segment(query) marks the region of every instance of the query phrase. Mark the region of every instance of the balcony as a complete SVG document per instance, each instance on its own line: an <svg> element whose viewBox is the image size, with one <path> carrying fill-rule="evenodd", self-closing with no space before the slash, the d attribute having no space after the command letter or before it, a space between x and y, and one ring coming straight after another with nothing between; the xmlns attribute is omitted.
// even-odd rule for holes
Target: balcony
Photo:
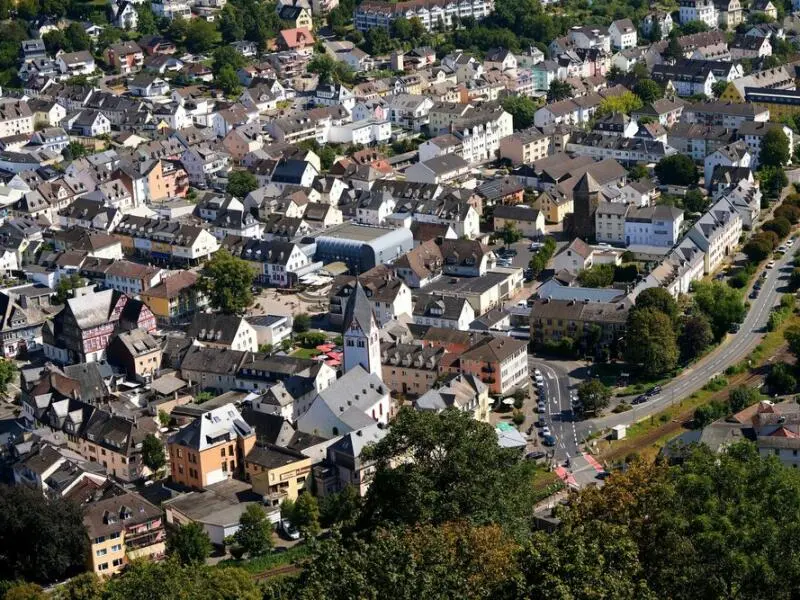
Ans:
<svg viewBox="0 0 800 600"><path fill-rule="evenodd" d="M143 548L165 541L166 538L165 529L159 529L157 530L151 530L144 533L132 536L126 535L125 545L128 552Z"/></svg>

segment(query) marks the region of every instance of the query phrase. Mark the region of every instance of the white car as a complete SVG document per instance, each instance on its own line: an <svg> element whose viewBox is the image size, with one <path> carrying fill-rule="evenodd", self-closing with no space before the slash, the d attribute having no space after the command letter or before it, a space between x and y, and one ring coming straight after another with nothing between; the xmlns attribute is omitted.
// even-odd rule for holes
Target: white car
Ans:
<svg viewBox="0 0 800 600"><path fill-rule="evenodd" d="M280 522L280 527L283 532L289 539L294 540L300 540L300 534L298 530L286 519L282 519Z"/></svg>
<svg viewBox="0 0 800 600"><path fill-rule="evenodd" d="M785 244L787 247L791 247L793 245L794 241L793 239L788 239Z"/></svg>
<svg viewBox="0 0 800 600"><path fill-rule="evenodd" d="M767 269L773 269L776 263L775 260L772 260L768 262L766 266Z"/></svg>
<svg viewBox="0 0 800 600"><path fill-rule="evenodd" d="M778 247L776 251L781 253L785 253L786 251L786 246L784 245L782 245Z"/></svg>
<svg viewBox="0 0 800 600"><path fill-rule="evenodd" d="M551 431L548 426L546 426L542 428L541 433L543 436L547 436L551 435Z"/></svg>

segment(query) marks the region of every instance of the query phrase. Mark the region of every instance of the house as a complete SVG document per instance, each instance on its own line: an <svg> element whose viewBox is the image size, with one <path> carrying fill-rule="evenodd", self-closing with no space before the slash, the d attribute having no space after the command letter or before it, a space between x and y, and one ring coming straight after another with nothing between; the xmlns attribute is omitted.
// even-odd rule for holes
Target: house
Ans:
<svg viewBox="0 0 800 600"><path fill-rule="evenodd" d="M310 458L299 451L274 444L255 445L245 457L245 479L253 485L253 491L263 497L267 506L277 507L286 500L295 501L300 493L306 489L306 483L311 476L312 462Z"/></svg>
<svg viewBox="0 0 800 600"><path fill-rule="evenodd" d="M773 50L769 38L765 38L745 35L736 35L730 45L731 56L732 60L751 59L758 59L772 55Z"/></svg>
<svg viewBox="0 0 800 600"><path fill-rule="evenodd" d="M655 41L666 39L671 31L673 26L673 21L670 13L666 11L654 10L645 15L640 24L641 31L644 36Z"/></svg>
<svg viewBox="0 0 800 600"><path fill-rule="evenodd" d="M196 284L198 277L193 271L181 270L174 274L162 278L161 282L140 293L141 300L150 308L160 325L170 325L187 321L199 310L204 309L208 301L204 294L196 288Z"/></svg>
<svg viewBox="0 0 800 600"><path fill-rule="evenodd" d="M135 492L126 491L114 484L115 489L109 490L98 499L90 502L83 507L83 521L89 541L88 547L89 553L88 563L93 573L100 577L107 577L120 572L133 560L138 559L159 560L166 555L166 532L164 527L161 509L147 501Z"/></svg>
<svg viewBox="0 0 800 600"><path fill-rule="evenodd" d="M111 123L107 116L99 111L87 109L80 111L71 117L67 117L66 121L69 131L77 135L88 137L95 137L111 133Z"/></svg>
<svg viewBox="0 0 800 600"><path fill-rule="evenodd" d="M363 455L363 449L368 445L377 443L387 434L387 430L378 424L370 424L351 432L346 433L327 448L327 461L331 466L333 483L327 485L322 481L318 480L318 489L322 489L329 493L341 490L347 486L353 486L358 493L360 497L364 497L374 476L376 468L374 461L366 459Z"/></svg>
<svg viewBox="0 0 800 600"><path fill-rule="evenodd" d="M405 315L410 316L413 309L413 302L410 288L402 279L394 275L382 265L361 275L358 280L370 304L378 326L381 327ZM356 283L356 278L348 275L340 275L333 280L329 294L329 318L332 325L336 326L343 324L349 298L355 293Z"/></svg>
<svg viewBox="0 0 800 600"><path fill-rule="evenodd" d="M125 0L115 0L111 3L112 15L112 22L114 26L120 29L128 31L137 29L138 25L138 13L133 3Z"/></svg>
<svg viewBox="0 0 800 600"><path fill-rule="evenodd" d="M435 0L425 5L420 5L410 0L406 0L402 2L387 2L383 0L368 0L357 7L354 13L354 20L355 28L364 33L375 27L379 27L388 30L395 20L402 17L407 19L418 18L429 33L438 27L448 30L468 16L478 21L488 16L493 11L493 6L489 0L479 0L469 3L464 1L454 2L447 0Z"/></svg>
<svg viewBox="0 0 800 600"><path fill-rule="evenodd" d="M33 307L23 308L15 297L0 291L0 333L2 337L2 350L4 358L16 358L18 354L36 350L41 347L42 339L42 324L45 319L45 313Z"/></svg>
<svg viewBox="0 0 800 600"><path fill-rule="evenodd" d="M42 38L34 38L36 39L23 40L20 44L23 61L27 62L34 60L47 58L47 52L45 44Z"/></svg>
<svg viewBox="0 0 800 600"><path fill-rule="evenodd" d="M314 92L313 101L317 105L333 107L343 106L348 112L352 110L355 104L355 97L350 89L341 84L337 83L335 84L324 84L318 85Z"/></svg>
<svg viewBox="0 0 800 600"><path fill-rule="evenodd" d="M290 337L292 333L292 317L285 315L256 315L247 317L248 323L252 326L256 333L257 346L268 345L275 347L279 346L282 341Z"/></svg>
<svg viewBox="0 0 800 600"><path fill-rule="evenodd" d="M61 52L57 53L56 59L60 72L71 77L82 75L89 75L93 74L96 68L95 60L89 51L80 51L71 53Z"/></svg>
<svg viewBox="0 0 800 600"><path fill-rule="evenodd" d="M776 7L771 0L754 0L749 8L752 13L762 14L774 20L776 20L778 16L778 12Z"/></svg>
<svg viewBox="0 0 800 600"><path fill-rule="evenodd" d="M134 96L149 98L168 95L169 91L169 85L166 80L148 73L139 73L133 80L128 83L128 90Z"/></svg>
<svg viewBox="0 0 800 600"><path fill-rule="evenodd" d="M761 108L752 104L737 103L717 101L701 102L689 105L684 108L681 119L681 123L692 124L699 124L709 126L719 126L733 129L737 129L746 121L764 122L769 121L770 114L768 109Z"/></svg>
<svg viewBox="0 0 800 600"><path fill-rule="evenodd" d="M290 23L293 28L304 28L309 31L313 30L312 10L308 7L304 6L298 2L290 3L278 3L277 8L278 15L281 20Z"/></svg>
<svg viewBox="0 0 800 600"><path fill-rule="evenodd" d="M469 173L469 163L459 156L452 154L446 154L423 162L419 162L406 169L406 177L408 181L439 184L446 183L465 176Z"/></svg>
<svg viewBox="0 0 800 600"><path fill-rule="evenodd" d="M743 226L743 222L740 214L736 209L726 198L722 198L705 213L701 217L688 232L687 236L704 254L704 270L706 274L713 273L719 266L725 258L732 255L738 245Z"/></svg>
<svg viewBox="0 0 800 600"><path fill-rule="evenodd" d="M385 342L381 346L382 379L394 393L406 397L418 397L434 387L440 373L439 369L446 350L441 348L427 347L414 343Z"/></svg>
<svg viewBox="0 0 800 600"><path fill-rule="evenodd" d="M229 45L245 58L250 58L256 56L258 53L258 47L256 43L251 41L244 40L240 41L233 42Z"/></svg>
<svg viewBox="0 0 800 600"><path fill-rule="evenodd" d="M388 388L375 373L368 372L360 363L346 371L343 376L317 395L306 412L300 415L297 422L297 430L325 437L335 437L378 423L386 425L392 413L392 404Z"/></svg>
<svg viewBox="0 0 800 600"><path fill-rule="evenodd" d="M739 24L743 22L743 9L740 0L714 0L714 4L718 15L718 23L720 28L730 30L736 29Z"/></svg>
<svg viewBox="0 0 800 600"><path fill-rule="evenodd" d="M699 95L709 97L713 96L712 87L717 80L711 67L707 66L704 61L681 61L675 64L663 64L655 65L652 70L652 76L653 80L664 85L671 85L678 95L685 96Z"/></svg>
<svg viewBox="0 0 800 600"><path fill-rule="evenodd" d="M106 348L116 328L124 330L140 328L150 332L154 331L156 324L155 317L145 305L115 290L109 289L67 299L63 309L43 330L43 340L45 355L50 359L60 363L89 362L104 359Z"/></svg>
<svg viewBox="0 0 800 600"><path fill-rule="evenodd" d="M149 383L157 373L161 366L162 351L160 343L151 334L139 329L119 333L109 344L106 353L109 364L120 366L124 370L129 379Z"/></svg>
<svg viewBox="0 0 800 600"><path fill-rule="evenodd" d="M421 128L429 123L429 114L434 106L434 102L429 96L414 96L406 94L393 95L390 100L387 108L390 121L394 124L415 131L420 131Z"/></svg>
<svg viewBox="0 0 800 600"><path fill-rule="evenodd" d="M281 30L277 42L279 50L299 52L301 54L312 54L315 40L310 30L304 27L299 28L287 29Z"/></svg>
<svg viewBox="0 0 800 600"><path fill-rule="evenodd" d="M712 29L716 28L718 24L718 16L716 8L712 0L680 0L679 5L679 18L682 25L692 21L700 21Z"/></svg>
<svg viewBox="0 0 800 600"><path fill-rule="evenodd" d="M631 20L627 18L613 21L609 27L609 33L611 37L612 46L616 49L624 49L636 47L638 38L637 31Z"/></svg>
<svg viewBox="0 0 800 600"><path fill-rule="evenodd" d="M494 231L499 232L508 224L515 226L525 237L536 238L545 235L545 220L543 212L539 210L522 206L515 206L499 205L494 208L493 215Z"/></svg>
<svg viewBox="0 0 800 600"><path fill-rule="evenodd" d="M754 170L758 168L760 164L760 158L761 144L764 137L771 130L776 129L782 132L788 139L790 149L795 147L794 140L794 132L788 127L780 123L748 121L742 123L736 133L736 139L744 141L747 145L748 151L751 157L750 168Z"/></svg>
<svg viewBox="0 0 800 600"><path fill-rule="evenodd" d="M565 270L576 274L581 271L590 268L593 264L593 251L591 247L579 238L575 238L572 242L553 258L552 266L555 272L559 272Z"/></svg>
<svg viewBox="0 0 800 600"><path fill-rule="evenodd" d="M686 103L678 98L671 99L664 98L645 105L640 109L631 112L631 118L640 121L645 117L650 117L656 120L665 128L669 128L676 124L680 119Z"/></svg>
<svg viewBox="0 0 800 600"><path fill-rule="evenodd" d="M248 351L255 352L257 348L257 337L255 331L243 317L213 313L196 313L187 331L187 337L194 339L201 345L212 348L223 348L238 351Z"/></svg>
<svg viewBox="0 0 800 600"><path fill-rule="evenodd" d="M469 374L463 373L452 376L440 387L430 389L424 394L415 400L414 404L415 410L441 412L449 408L453 408L457 410L471 414L475 420L489 422L489 388L476 376Z"/></svg>
<svg viewBox="0 0 800 600"><path fill-rule="evenodd" d="M138 71L142 68L144 60L144 52L134 41L126 41L113 44L106 49L105 54L106 59L120 74L129 74Z"/></svg>
<svg viewBox="0 0 800 600"><path fill-rule="evenodd" d="M236 474L243 475L245 459L255 445L256 436L254 431L242 418L237 408L231 404L208 411L170 437L167 443L172 481L192 488L200 488L232 478Z"/></svg>
<svg viewBox="0 0 800 600"><path fill-rule="evenodd" d="M0 102L0 138L5 138L17 135L31 135L34 131L34 115L28 103L24 101L9 99Z"/></svg>
<svg viewBox="0 0 800 600"><path fill-rule="evenodd" d="M550 144L550 137L537 128L533 127L525 130L515 132L508 136L502 138L499 143L499 148L500 158L507 159L514 165L525 164L529 164L535 161L548 156Z"/></svg>
<svg viewBox="0 0 800 600"><path fill-rule="evenodd" d="M518 388L526 388L529 384L527 342L508 337L486 335L471 347L448 366L451 373L459 373L473 376L481 380L488 389L491 395L500 396L508 395Z"/></svg>
<svg viewBox="0 0 800 600"><path fill-rule="evenodd" d="M625 245L640 245L670 247L674 246L680 234L683 221L683 211L673 206L665 205L659 205L636 208L632 208L625 217Z"/></svg>
<svg viewBox="0 0 800 600"><path fill-rule="evenodd" d="M599 342L595 344L612 352L624 337L628 314L632 304L628 301L611 302L586 302L545 298L533 300L530 307L531 341L537 346L550 342L557 342L567 337L575 343L587 345L583 339L586 332L599 330Z"/></svg>
<svg viewBox="0 0 800 600"><path fill-rule="evenodd" d="M467 331L471 322L475 319L476 311L466 298L423 293L416 298L412 315L414 323L421 325L426 325Z"/></svg>
<svg viewBox="0 0 800 600"><path fill-rule="evenodd" d="M745 141L741 140L719 148L704 158L704 181L709 182L711 181L714 169L719 166L730 167L750 167L752 160L752 156Z"/></svg>

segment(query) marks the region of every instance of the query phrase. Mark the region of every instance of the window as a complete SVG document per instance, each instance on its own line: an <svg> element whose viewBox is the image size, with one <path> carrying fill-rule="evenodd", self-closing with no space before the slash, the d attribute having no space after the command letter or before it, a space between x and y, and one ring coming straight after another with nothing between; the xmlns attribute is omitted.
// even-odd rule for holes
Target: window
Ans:
<svg viewBox="0 0 800 600"><path fill-rule="evenodd" d="M123 558L117 558L119 559L115 559L112 561L112 565L115 567L120 566L123 564L124 560Z"/></svg>
<svg viewBox="0 0 800 600"><path fill-rule="evenodd" d="M107 562L99 565L98 568L99 571L104 571L108 570L109 566Z"/></svg>
<svg viewBox="0 0 800 600"><path fill-rule="evenodd" d="M221 448L221 456L224 457L225 457L225 448L223 448L225 447Z"/></svg>
<svg viewBox="0 0 800 600"><path fill-rule="evenodd" d="M121 551L122 547L121 544L116 544L111 547L111 551L113 552L117 552Z"/></svg>
<svg viewBox="0 0 800 600"><path fill-rule="evenodd" d="M105 548L101 548L96 551L96 556L105 556L107 553L107 549Z"/></svg>
<svg viewBox="0 0 800 600"><path fill-rule="evenodd" d="M114 532L116 533L111 533L108 537L108 539L117 539L120 537L121 533L119 532Z"/></svg>

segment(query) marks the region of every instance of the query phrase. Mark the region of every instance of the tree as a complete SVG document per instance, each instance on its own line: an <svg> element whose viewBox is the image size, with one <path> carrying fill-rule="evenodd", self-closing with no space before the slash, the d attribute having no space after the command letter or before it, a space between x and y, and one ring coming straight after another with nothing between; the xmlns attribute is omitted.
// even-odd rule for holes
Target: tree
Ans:
<svg viewBox="0 0 800 600"><path fill-rule="evenodd" d="M684 58L684 53L683 49L677 39L677 37L670 37L666 50L664 52L664 57L669 58L676 60Z"/></svg>
<svg viewBox="0 0 800 600"><path fill-rule="evenodd" d="M189 25L188 21L179 16L171 20L167 29L166 34L171 40L177 44L184 44L188 35Z"/></svg>
<svg viewBox="0 0 800 600"><path fill-rule="evenodd" d="M233 68L229 65L225 65L216 77L216 82L225 95L231 97L237 96L241 89L237 75Z"/></svg>
<svg viewBox="0 0 800 600"><path fill-rule="evenodd" d="M507 247L522 239L522 233L514 223L509 221L505 223L499 233L504 243Z"/></svg>
<svg viewBox="0 0 800 600"><path fill-rule="evenodd" d="M42 587L34 583L22 582L18 582L11 585L4 595L4 600L47 600L51 597L44 591Z"/></svg>
<svg viewBox="0 0 800 600"><path fill-rule="evenodd" d="M54 53L59 49L69 49L66 51L71 51L71 43L68 41L64 32L60 30L46 32L42 37L42 41L44 42L46 50L50 53Z"/></svg>
<svg viewBox="0 0 800 600"><path fill-rule="evenodd" d="M699 177L695 163L689 156L682 154L675 154L661 159L657 164L655 168L655 172L661 184L670 184L687 186L694 185L698 182Z"/></svg>
<svg viewBox="0 0 800 600"><path fill-rule="evenodd" d="M640 79L634 87L634 91L643 103L647 104L662 98L664 93L660 85L651 79Z"/></svg>
<svg viewBox="0 0 800 600"><path fill-rule="evenodd" d="M701 281L694 284L694 305L707 316L716 340L721 340L734 323L741 323L747 313L741 293L723 282L717 281L707 282Z"/></svg>
<svg viewBox="0 0 800 600"><path fill-rule="evenodd" d="M604 288L612 285L614 278L614 265L610 264L597 264L588 269L584 269L579 272L577 276L578 282L583 286L593 288Z"/></svg>
<svg viewBox="0 0 800 600"><path fill-rule="evenodd" d="M765 259L771 254L775 247L772 238L778 238L774 232L769 232L769 236L761 233L756 234L751 237L742 249L750 261L756 263L760 262Z"/></svg>
<svg viewBox="0 0 800 600"><path fill-rule="evenodd" d="M600 412L608 406L611 396L611 390L598 379L590 379L582 382L577 389L578 397L582 404L582 413L599 416Z"/></svg>
<svg viewBox="0 0 800 600"><path fill-rule="evenodd" d="M780 239L786 238L791 231L791 223L784 217L777 217L765 222L762 226L763 231L772 231L776 233Z"/></svg>
<svg viewBox="0 0 800 600"><path fill-rule="evenodd" d="M393 47L392 42L387 31L381 27L373 27L366 32L365 39L365 50L370 54L384 54L390 51Z"/></svg>
<svg viewBox="0 0 800 600"><path fill-rule="evenodd" d="M721 79L712 84L712 92L715 98L719 98L723 94L726 89L728 84L727 80Z"/></svg>
<svg viewBox="0 0 800 600"><path fill-rule="evenodd" d="M326 54L316 54L307 65L307 71L318 74L320 83L349 83L353 81L354 73L347 64L341 61L337 61Z"/></svg>
<svg viewBox="0 0 800 600"><path fill-rule="evenodd" d="M57 588L53 598L56 600L102 600L103 585L99 578L92 572L86 572L71 579Z"/></svg>
<svg viewBox="0 0 800 600"><path fill-rule="evenodd" d="M743 385L740 385L730 390L728 398L728 403L731 413L737 413L749 406L754 404L759 401L760 395L757 389Z"/></svg>
<svg viewBox="0 0 800 600"><path fill-rule="evenodd" d="M559 101L571 98L574 93L572 85L568 82L557 79L554 79L550 84L547 96L547 102L550 103Z"/></svg>
<svg viewBox="0 0 800 600"><path fill-rule="evenodd" d="M595 114L598 118L605 115L617 113L628 115L635 110L641 108L643 104L641 99L636 95L630 92L625 92L619 95L611 96L604 99L599 106Z"/></svg>
<svg viewBox="0 0 800 600"><path fill-rule="evenodd" d="M221 46L214 51L213 56L212 70L215 75L219 74L226 66L231 68L234 72L245 65L245 60L241 53L237 51L234 47L228 45Z"/></svg>
<svg viewBox="0 0 800 600"><path fill-rule="evenodd" d="M237 170L230 173L228 177L226 192L237 198L243 199L252 191L258 188L258 182L254 174L247 170Z"/></svg>
<svg viewBox="0 0 800 600"><path fill-rule="evenodd" d="M787 163L791 159L790 146L788 138L780 126L776 124L762 137L761 148L759 158L760 164L771 167L779 167Z"/></svg>
<svg viewBox="0 0 800 600"><path fill-rule="evenodd" d="M628 315L626 334L625 357L629 362L639 365L647 375L656 376L665 374L673 370L677 364L678 358L678 351L676 337L672 321L669 316L653 308L631 310Z"/></svg>
<svg viewBox="0 0 800 600"><path fill-rule="evenodd" d="M788 179L783 168L779 167L772 167L764 165L757 171L757 176L762 186L762 190L767 197L772 198L778 197L782 189L788 185Z"/></svg>
<svg viewBox="0 0 800 600"><path fill-rule="evenodd" d="M74 160L90 154L86 147L81 143L77 141L71 141L68 145L62 152L64 156L65 160Z"/></svg>
<svg viewBox="0 0 800 600"><path fill-rule="evenodd" d="M192 52L205 52L212 49L219 42L220 36L214 23L201 18L202 19L192 19L189 24L186 30L185 43L188 49Z"/></svg>
<svg viewBox="0 0 800 600"><path fill-rule="evenodd" d="M411 23L404 17L400 17L392 21L390 29L391 29L392 37L405 41L411 39Z"/></svg>
<svg viewBox="0 0 800 600"><path fill-rule="evenodd" d="M142 460L145 465L154 472L162 468L166 463L166 458L163 444L158 437L151 433L144 438L142 445Z"/></svg>
<svg viewBox="0 0 800 600"><path fill-rule="evenodd" d="M28 581L44 583L56 581L82 571L84 567L88 541L83 523L83 514L79 506L62 498L52 499L46 498L40 490L24 486L10 487L0 484L0 580L11 580L22 578Z"/></svg>
<svg viewBox="0 0 800 600"><path fill-rule="evenodd" d="M306 313L300 313L294 317L293 324L293 331L297 333L301 333L305 332L309 330L311 324L311 320L310 316Z"/></svg>
<svg viewBox="0 0 800 600"><path fill-rule="evenodd" d="M272 527L263 510L258 504L250 504L240 518L240 527L234 535L235 541L252 557L259 556L266 553L271 549L273 544L272 537Z"/></svg>
<svg viewBox="0 0 800 600"><path fill-rule="evenodd" d="M306 536L315 536L319 534L320 530L320 511L317 499L307 491L303 491L298 497L295 504L291 521L295 527Z"/></svg>
<svg viewBox="0 0 800 600"><path fill-rule="evenodd" d="M212 545L208 535L200 524L194 522L190 522L182 526L168 537L167 542L167 549L169 554L176 557L181 564L191 564L193 563L202 564L210 554L212 549Z"/></svg>
<svg viewBox="0 0 800 600"><path fill-rule="evenodd" d="M219 13L219 29L224 42L229 43L243 40L245 36L245 27L243 17L240 10L235 7L232 3L227 3Z"/></svg>
<svg viewBox="0 0 800 600"><path fill-rule="evenodd" d="M775 218L781 217L786 219L790 224L794 225L800 222L800 209L796 206L783 204L777 207L773 213Z"/></svg>
<svg viewBox="0 0 800 600"><path fill-rule="evenodd" d="M198 287L207 295L212 306L216 309L228 314L241 314L252 302L252 295L251 288L255 274L253 267L242 259L232 256L227 250L218 250L203 268L202 275L198 282Z"/></svg>
<svg viewBox="0 0 800 600"><path fill-rule="evenodd" d="M696 20L694 21L690 21L684 24L680 28L682 35L690 35L705 32L709 30L709 26L703 21Z"/></svg>
<svg viewBox="0 0 800 600"><path fill-rule="evenodd" d="M145 4L142 4L137 7L137 17L138 15L136 30L143 35L153 35L159 32L157 21L149 3Z"/></svg>
<svg viewBox="0 0 800 600"><path fill-rule="evenodd" d="M637 297L635 305L637 310L649 308L657 310L666 315L674 322L678 316L678 307L677 303L671 294L666 289L659 287L654 287L643 290Z"/></svg>
<svg viewBox="0 0 800 600"><path fill-rule="evenodd" d="M783 362L779 362L772 365L771 369L765 380L766 383L769 387L771 392L778 394L786 394L793 393L797 386L797 381L790 366Z"/></svg>
<svg viewBox="0 0 800 600"><path fill-rule="evenodd" d="M685 317L682 321L678 338L678 344L680 351L680 356L683 361L689 361L701 355L714 341L714 337L708 317L705 314L702 313Z"/></svg>
<svg viewBox="0 0 800 600"><path fill-rule="evenodd" d="M358 528L368 530L380 525L438 523L459 519L476 524L498 523L510 533L527 530L532 489L530 484L533 467L528 460L520 462L513 451L499 447L494 428L486 423L474 420L468 413L451 409L439 413L415 411L405 407L400 409L392 426L382 439L362 450L363 460L375 462L374 478L368 490L358 524ZM394 465L397 456L408 457L407 461Z"/></svg>
<svg viewBox="0 0 800 600"><path fill-rule="evenodd" d="M74 22L69 25L65 31L65 35L70 47L75 51L81 51L91 49L91 40L81 24Z"/></svg>
<svg viewBox="0 0 800 600"><path fill-rule="evenodd" d="M709 198L703 194L701 190L697 189L689 189L683 199L683 204L685 209L690 212L703 213L709 205Z"/></svg>
<svg viewBox="0 0 800 600"><path fill-rule="evenodd" d="M537 105L531 97L522 95L510 95L503 98L502 103L503 109L511 115L513 120L513 128L519 130L526 129L532 126L534 122L534 115L537 109Z"/></svg>
<svg viewBox="0 0 800 600"><path fill-rule="evenodd" d="M320 516L320 524L326 528L338 523L347 526L353 525L359 513L361 506L361 498L358 492L353 485L347 484L340 492L327 494L319 500Z"/></svg>
<svg viewBox="0 0 800 600"><path fill-rule="evenodd" d="M796 358L800 359L800 325L791 325L784 331L784 337L788 343L789 349Z"/></svg>

